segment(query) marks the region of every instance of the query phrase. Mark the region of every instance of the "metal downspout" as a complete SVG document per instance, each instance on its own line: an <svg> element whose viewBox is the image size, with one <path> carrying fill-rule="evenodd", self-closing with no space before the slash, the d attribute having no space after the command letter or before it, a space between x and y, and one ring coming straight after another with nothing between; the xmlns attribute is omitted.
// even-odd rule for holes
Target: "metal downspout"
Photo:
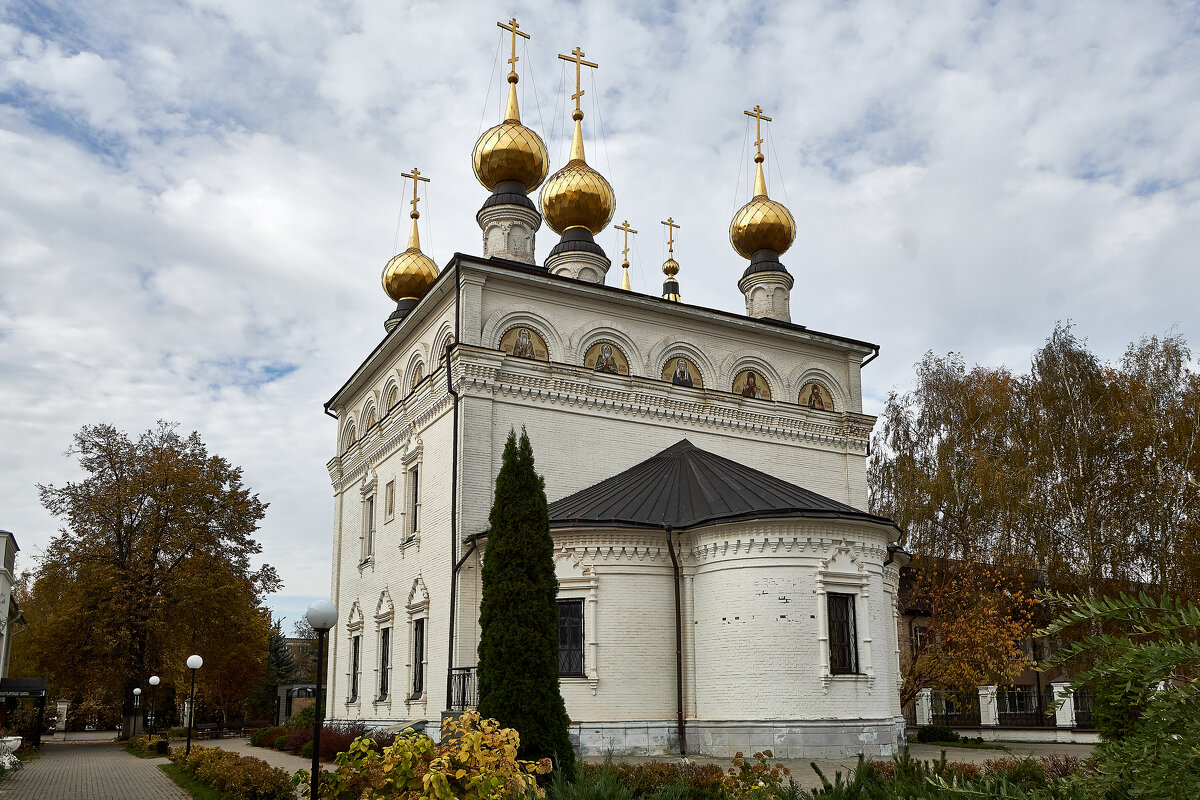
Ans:
<svg viewBox="0 0 1200 800"><path fill-rule="evenodd" d="M676 678L677 724L680 752L680 756L686 756L687 750L684 717L683 672L682 618L680 582L680 569L672 538L672 527L664 526L667 538L668 547L673 569L673 578L675 605L676 657Z"/></svg>
<svg viewBox="0 0 1200 800"><path fill-rule="evenodd" d="M447 389L453 398L452 427L451 501L450 506L451 548L451 563L452 571L450 584L446 698L446 709L451 711L452 703L456 617L457 577L460 565L457 555L458 527L457 520L459 423L459 393L454 389L451 374L451 353L453 348L457 347L460 337L461 313L461 288L459 262L457 257L454 264L455 276L455 322L453 340L445 349L445 362Z"/></svg>

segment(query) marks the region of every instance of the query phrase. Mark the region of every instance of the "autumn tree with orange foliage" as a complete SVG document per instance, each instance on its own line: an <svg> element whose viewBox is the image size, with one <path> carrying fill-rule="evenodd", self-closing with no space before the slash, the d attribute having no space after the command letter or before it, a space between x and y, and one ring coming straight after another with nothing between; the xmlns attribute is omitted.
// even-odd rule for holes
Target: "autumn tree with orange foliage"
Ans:
<svg viewBox="0 0 1200 800"><path fill-rule="evenodd" d="M186 691L186 656L198 652L206 662L198 684L198 698L227 716L238 711L266 666L269 621L260 610L261 599L280 585L275 569L250 561L261 549L253 536L267 506L242 482L241 470L209 451L197 433L181 437L174 424L163 422L134 438L110 425L88 425L77 433L68 454L77 457L83 474L80 480L38 487L44 507L64 524L43 554L25 613L31 627L24 642L26 664L51 681L51 690L70 698L92 697L129 719L133 712L132 690L156 672L164 681L157 694L164 698L170 688Z"/></svg>
<svg viewBox="0 0 1200 800"><path fill-rule="evenodd" d="M901 600L903 611L912 612L921 633L914 646L901 654L901 703L906 706L922 688L936 688L950 691L973 690L975 686L1008 684L1032 663L1022 646L1034 629L1034 611L1039 601L1030 593L1023 575L1010 575L995 566L963 561L951 561L917 556L908 568Z"/></svg>

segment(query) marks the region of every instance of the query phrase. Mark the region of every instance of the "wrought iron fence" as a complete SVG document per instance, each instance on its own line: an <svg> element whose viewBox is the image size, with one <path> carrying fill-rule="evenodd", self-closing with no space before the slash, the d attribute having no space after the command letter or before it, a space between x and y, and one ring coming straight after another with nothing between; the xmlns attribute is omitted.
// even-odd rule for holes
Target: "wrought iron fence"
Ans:
<svg viewBox="0 0 1200 800"><path fill-rule="evenodd" d="M477 687L475 667L461 667L451 669L451 711L463 711L477 706Z"/></svg>
<svg viewBox="0 0 1200 800"><path fill-rule="evenodd" d="M911 701L903 707L902 712L907 726L914 727L917 725L915 703Z"/></svg>
<svg viewBox="0 0 1200 800"><path fill-rule="evenodd" d="M932 714L932 723L936 725L946 725L954 728L967 727L978 727L980 723L980 713L977 694L944 694L938 691L934 691L931 696Z"/></svg>
<svg viewBox="0 0 1200 800"><path fill-rule="evenodd" d="M1023 727L1054 727L1054 718L1046 713L1051 706L1052 698L1047 697L1047 692L1039 692L1035 685L999 687L997 693L997 702L998 722L1000 726Z"/></svg>
<svg viewBox="0 0 1200 800"><path fill-rule="evenodd" d="M1093 693L1091 689L1086 689L1082 688L1075 691L1073 695L1075 718L1075 727L1082 729L1094 729L1092 712L1093 704Z"/></svg>

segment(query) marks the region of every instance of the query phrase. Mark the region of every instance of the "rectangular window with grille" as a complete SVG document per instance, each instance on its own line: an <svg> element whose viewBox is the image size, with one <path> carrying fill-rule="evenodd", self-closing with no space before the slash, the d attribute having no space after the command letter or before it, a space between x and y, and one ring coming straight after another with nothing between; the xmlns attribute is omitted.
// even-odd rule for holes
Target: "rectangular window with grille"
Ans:
<svg viewBox="0 0 1200 800"><path fill-rule="evenodd" d="M425 644L425 618L417 618L412 621L412 672L413 678L411 700L423 696L423 668Z"/></svg>
<svg viewBox="0 0 1200 800"><path fill-rule="evenodd" d="M583 599L578 599L558 600L558 611L559 673L560 677L585 677L584 664L584 652Z"/></svg>
<svg viewBox="0 0 1200 800"><path fill-rule="evenodd" d="M382 701L387 699L389 692L390 650L390 628L383 628L380 632L379 682L379 692L378 699Z"/></svg>
<svg viewBox="0 0 1200 800"><path fill-rule="evenodd" d="M359 683L361 668L361 636L356 635L352 637L351 646L351 665L350 688L350 702L354 702L358 699L359 689Z"/></svg>
<svg viewBox="0 0 1200 800"><path fill-rule="evenodd" d="M858 672L856 633L855 602L856 594L827 593L827 607L829 631L830 670L832 674L854 674Z"/></svg>
<svg viewBox="0 0 1200 800"><path fill-rule="evenodd" d="M414 466L408 471L409 491L409 504L408 511L409 515L407 541L413 540L419 532L420 492L420 472L418 466Z"/></svg>
<svg viewBox="0 0 1200 800"><path fill-rule="evenodd" d="M371 557L374 549L375 529L375 495L373 494L365 499L363 506L363 538L362 559L365 560Z"/></svg>

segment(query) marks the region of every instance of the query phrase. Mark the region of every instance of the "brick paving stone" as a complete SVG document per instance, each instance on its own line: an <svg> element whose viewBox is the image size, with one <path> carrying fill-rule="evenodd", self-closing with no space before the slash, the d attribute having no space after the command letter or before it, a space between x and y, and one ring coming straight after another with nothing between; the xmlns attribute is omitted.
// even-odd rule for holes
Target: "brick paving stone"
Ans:
<svg viewBox="0 0 1200 800"><path fill-rule="evenodd" d="M190 796L157 767L168 762L165 758L146 759L130 755L121 745L109 742L95 743L60 743L44 742L39 757L5 776L0 782L0 798L7 800L190 800Z"/></svg>

